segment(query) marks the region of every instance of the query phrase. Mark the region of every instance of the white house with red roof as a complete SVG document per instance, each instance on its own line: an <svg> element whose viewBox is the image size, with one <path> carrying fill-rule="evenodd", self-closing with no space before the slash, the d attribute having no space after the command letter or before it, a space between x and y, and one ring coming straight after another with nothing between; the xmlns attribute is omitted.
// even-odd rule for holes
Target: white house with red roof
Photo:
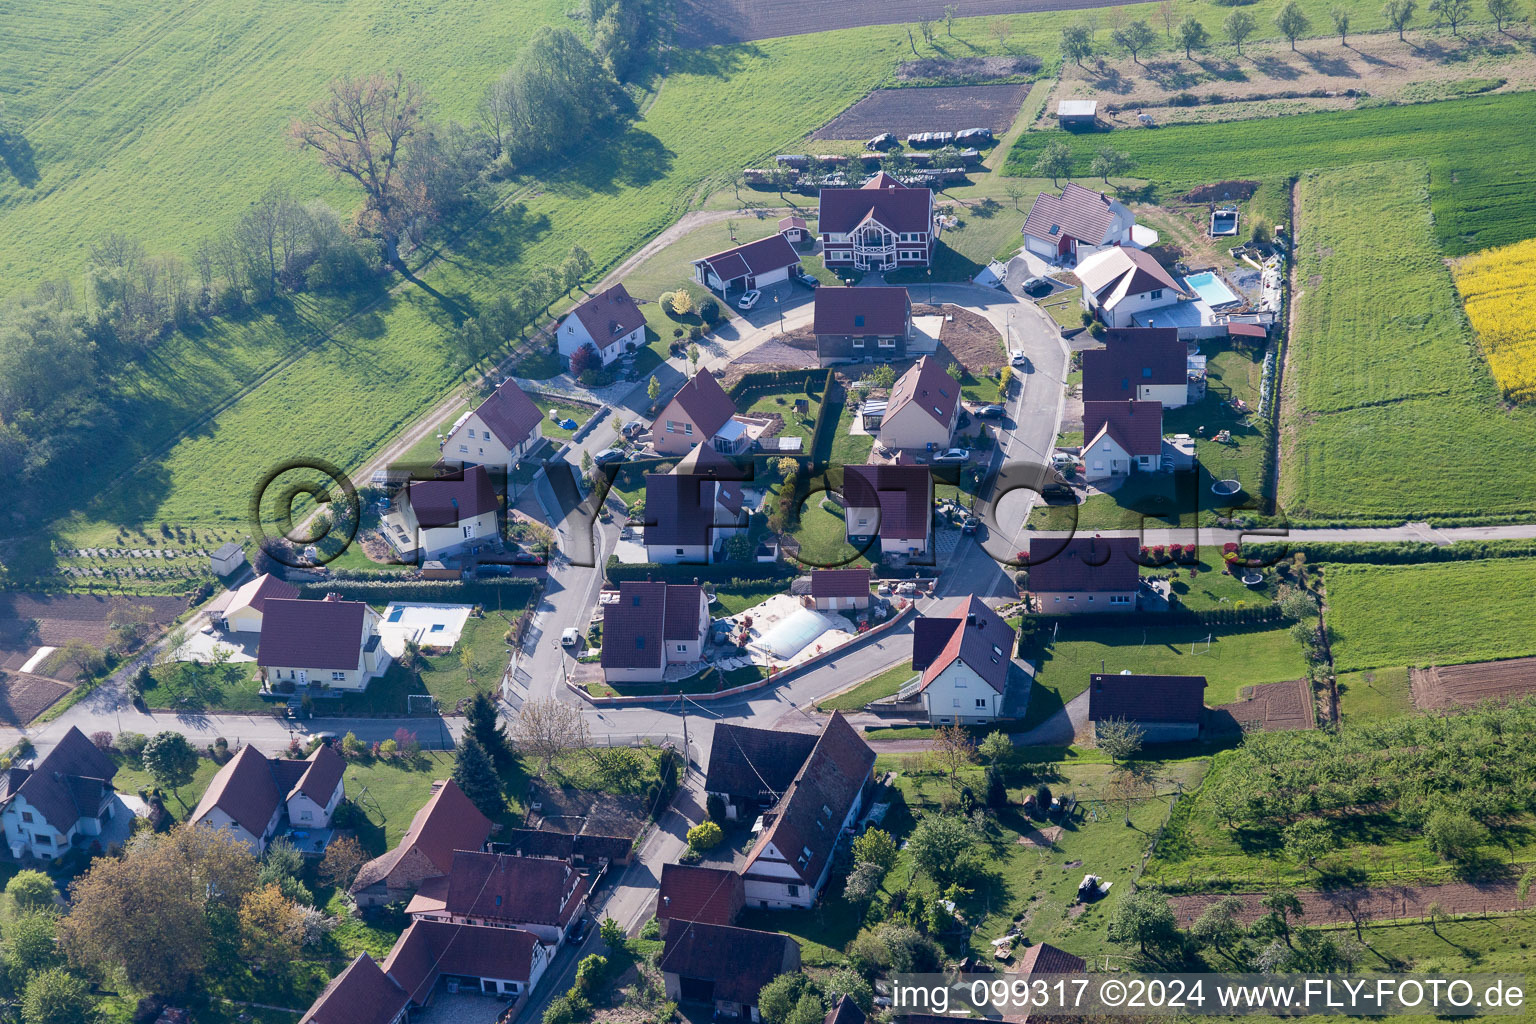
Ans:
<svg viewBox="0 0 1536 1024"><path fill-rule="evenodd" d="M1031 537L1028 550L1027 588L1034 597L1039 613L1050 614L1135 611L1140 585L1139 538L1071 537Z"/></svg>
<svg viewBox="0 0 1536 1024"><path fill-rule="evenodd" d="M1002 715L1013 654L1017 640L1015 632L974 594L945 616L919 618L914 624L912 664L918 678L901 692L901 699L920 700L932 724L986 724Z"/></svg>
<svg viewBox="0 0 1536 1024"><path fill-rule="evenodd" d="M1092 482L1127 476L1134 472L1153 472L1161 469L1163 445L1162 426L1162 406L1160 402L1129 399L1122 401L1084 401L1084 437L1083 458L1085 479Z"/></svg>
<svg viewBox="0 0 1536 1024"><path fill-rule="evenodd" d="M923 356L897 380L891 391L879 429L880 444L890 449L937 450L948 448L959 419L961 385L947 374L936 358Z"/></svg>
<svg viewBox="0 0 1536 1024"><path fill-rule="evenodd" d="M1082 283L1082 302L1084 309L1100 318L1108 328L1135 327L1135 313L1171 306L1190 297L1152 255L1138 249L1115 245L1098 251L1080 261L1074 271Z"/></svg>
<svg viewBox="0 0 1536 1024"><path fill-rule="evenodd" d="M928 551L932 533L933 499L933 480L927 467L911 465L872 464L846 467L844 471L845 531L849 543L860 547L878 538L878 551L885 555L914 556Z"/></svg>
<svg viewBox="0 0 1536 1024"><path fill-rule="evenodd" d="M6 844L13 858L29 856L47 861L67 853L86 837L99 837L117 814L121 802L112 783L118 766L77 728L72 726L51 751L32 768L14 764L0 774L0 816Z"/></svg>
<svg viewBox="0 0 1536 1024"><path fill-rule="evenodd" d="M812 236L808 229L807 222L803 217L792 215L780 219L777 226L780 234L788 241L795 245L810 240Z"/></svg>
<svg viewBox="0 0 1536 1024"><path fill-rule="evenodd" d="M535 450L542 441L542 413L514 381L508 380L472 411L467 413L456 422L442 446L441 457L444 462L465 467L479 465L500 470L510 476L520 459Z"/></svg>
<svg viewBox="0 0 1536 1024"><path fill-rule="evenodd" d="M449 477L411 483L402 492L399 505L383 517L383 532L405 560L436 560L482 546L499 545L500 537L497 515L500 506L498 490L483 466L472 466Z"/></svg>
<svg viewBox="0 0 1536 1024"><path fill-rule="evenodd" d="M371 680L385 673L392 659L378 634L379 614L363 601L341 601L334 593L322 600L272 599L266 602L257 662L270 690L298 693L309 687L357 692L365 689Z"/></svg>
<svg viewBox="0 0 1536 1024"><path fill-rule="evenodd" d="M231 631L261 633L264 610L267 600L275 598L283 599L296 598L299 593L297 587L270 574L262 574L233 591L227 592L209 605L208 612L216 618L222 617L226 628Z"/></svg>
<svg viewBox="0 0 1536 1024"><path fill-rule="evenodd" d="M929 267L937 235L932 190L925 187L907 187L886 172L880 172L859 188L822 188L818 200L818 228L821 236L824 264L830 269L846 268L881 271L907 267Z"/></svg>
<svg viewBox="0 0 1536 1024"><path fill-rule="evenodd" d="M700 370L674 394L652 425L652 445L659 455L684 455L703 442L718 451L727 454L738 454L744 445L745 431L734 419L737 412L736 405L720 386L718 381L709 370Z"/></svg>
<svg viewBox="0 0 1536 1024"><path fill-rule="evenodd" d="M699 584L673 584L645 581L622 581L617 593L609 592L602 596L603 628L600 661L606 680L632 682L661 682L669 666L699 663L709 624L708 602Z"/></svg>
<svg viewBox="0 0 1536 1024"><path fill-rule="evenodd" d="M644 539L648 561L660 564L707 564L721 560L727 539L747 530L749 517L741 481L744 473L709 446L700 445L678 462L671 473L646 475Z"/></svg>
<svg viewBox="0 0 1536 1024"><path fill-rule="evenodd" d="M616 284L591 296L568 313L557 331L558 352L567 360L585 345L591 345L600 357L602 365L606 366L627 352L644 346L646 321L644 315L622 284Z"/></svg>
<svg viewBox="0 0 1536 1024"><path fill-rule="evenodd" d="M776 233L759 240L694 260L694 280L706 288L726 296L731 293L763 288L790 280L800 269L800 257L784 234Z"/></svg>
<svg viewBox="0 0 1536 1024"><path fill-rule="evenodd" d="M1122 203L1102 193L1068 182L1059 194L1041 193L1033 204L1022 229L1025 248L1031 253L1053 261L1063 258L1081 258L1106 246L1134 244L1136 224L1134 214Z"/></svg>
<svg viewBox="0 0 1536 1024"><path fill-rule="evenodd" d="M329 828L335 811L344 796L344 760L329 744L322 744L306 759L270 759L248 744L217 772L190 819L192 823L230 832L253 849L258 856L263 853L285 819L294 827L313 829Z"/></svg>

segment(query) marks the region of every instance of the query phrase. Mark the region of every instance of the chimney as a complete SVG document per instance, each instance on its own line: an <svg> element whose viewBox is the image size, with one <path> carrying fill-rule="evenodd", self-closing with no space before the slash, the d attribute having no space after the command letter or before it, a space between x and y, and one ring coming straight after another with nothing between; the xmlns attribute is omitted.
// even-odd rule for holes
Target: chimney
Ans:
<svg viewBox="0 0 1536 1024"><path fill-rule="evenodd" d="M1149 318L1147 326L1149 330L1155 328L1155 319Z"/></svg>
<svg viewBox="0 0 1536 1024"><path fill-rule="evenodd" d="M323 597L323 602L340 602L341 600L339 593L333 592L329 592Z"/></svg>
<svg viewBox="0 0 1536 1024"><path fill-rule="evenodd" d="M1127 409L1128 415L1134 416L1135 399L1127 398Z"/></svg>

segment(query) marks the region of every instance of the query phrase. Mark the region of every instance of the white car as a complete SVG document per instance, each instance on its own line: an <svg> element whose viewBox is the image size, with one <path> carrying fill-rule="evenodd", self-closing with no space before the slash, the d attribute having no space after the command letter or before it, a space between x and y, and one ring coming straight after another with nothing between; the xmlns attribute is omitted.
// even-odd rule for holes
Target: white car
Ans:
<svg viewBox="0 0 1536 1024"><path fill-rule="evenodd" d="M936 463L958 463L967 461L969 457L969 453L967 449L959 448L952 448L935 454L931 460Z"/></svg>
<svg viewBox="0 0 1536 1024"><path fill-rule="evenodd" d="M754 289L746 292L738 299L738 308L745 311L754 308L761 298L761 291Z"/></svg>
<svg viewBox="0 0 1536 1024"><path fill-rule="evenodd" d="M578 646L582 636L576 627L565 628L561 635L560 641L562 646L568 648Z"/></svg>

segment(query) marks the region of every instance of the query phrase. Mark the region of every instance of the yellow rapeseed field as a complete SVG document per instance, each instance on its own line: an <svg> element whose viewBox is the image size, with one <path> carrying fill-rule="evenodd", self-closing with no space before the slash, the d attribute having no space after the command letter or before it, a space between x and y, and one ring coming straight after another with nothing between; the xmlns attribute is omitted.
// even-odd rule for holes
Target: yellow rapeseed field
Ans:
<svg viewBox="0 0 1536 1024"><path fill-rule="evenodd" d="M1468 255L1455 263L1454 276L1472 326L1476 331L1494 377L1508 398L1520 401L1536 400L1536 322L1532 312L1536 305L1536 238Z"/></svg>

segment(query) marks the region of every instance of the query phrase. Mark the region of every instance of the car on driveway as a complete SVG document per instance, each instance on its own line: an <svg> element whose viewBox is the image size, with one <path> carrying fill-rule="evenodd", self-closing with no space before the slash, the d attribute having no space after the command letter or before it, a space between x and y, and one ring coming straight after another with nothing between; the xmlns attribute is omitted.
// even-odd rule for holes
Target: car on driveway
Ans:
<svg viewBox="0 0 1536 1024"><path fill-rule="evenodd" d="M1031 277L1023 282L1020 286L1021 290L1027 295L1037 298L1048 294L1053 290L1051 282L1047 279L1038 277Z"/></svg>
<svg viewBox="0 0 1536 1024"><path fill-rule="evenodd" d="M1010 360L1010 364L1023 368L1028 368L1030 364L1030 360L1026 353L1019 351L1011 355Z"/></svg>
<svg viewBox="0 0 1536 1024"><path fill-rule="evenodd" d="M594 456L594 461L600 465L621 461L625 458L625 453L621 450L617 448L608 448L601 451Z"/></svg>
<svg viewBox="0 0 1536 1024"><path fill-rule="evenodd" d="M812 276L807 274L802 274L795 277L795 281L801 285L813 291L819 287L819 280Z"/></svg>
<svg viewBox="0 0 1536 1024"><path fill-rule="evenodd" d="M969 457L969 450L962 448L953 448L936 453L931 460L936 463L959 463L967 461Z"/></svg>
<svg viewBox="0 0 1536 1024"><path fill-rule="evenodd" d="M975 411L975 417L983 419L992 419L1004 417L1005 411L1003 405L992 404L980 408Z"/></svg>
<svg viewBox="0 0 1536 1024"><path fill-rule="evenodd" d="M738 299L737 305L739 309L744 311L753 309L761 298L761 291L754 289L746 292Z"/></svg>

